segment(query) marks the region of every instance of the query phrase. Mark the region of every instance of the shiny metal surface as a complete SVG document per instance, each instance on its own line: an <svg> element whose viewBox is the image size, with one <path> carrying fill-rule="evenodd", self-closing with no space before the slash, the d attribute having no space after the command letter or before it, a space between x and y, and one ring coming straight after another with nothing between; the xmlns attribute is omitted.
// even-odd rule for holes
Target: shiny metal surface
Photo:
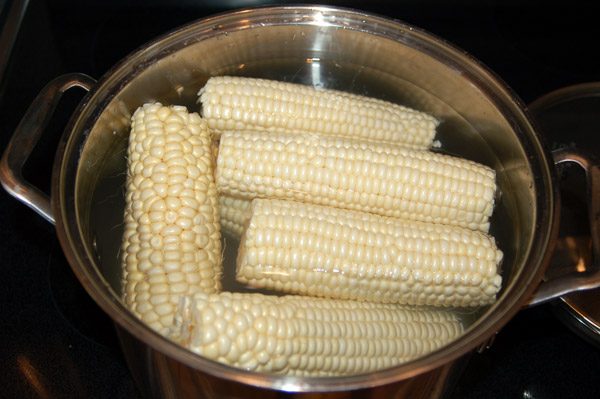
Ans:
<svg viewBox="0 0 600 399"><path fill-rule="evenodd" d="M106 74L78 107L63 136L54 166L52 205L61 244L73 270L91 296L118 325L128 362L140 385L156 395L186 397L246 397L247 392L286 396L281 392L314 392L336 398L349 390L384 392L386 397L402 397L415 378L438 373L441 368L480 345L502 327L532 295L548 263L557 228L557 199L553 165L517 97L483 66L463 52L426 33L402 23L347 10L324 7L280 7L241 11L205 19L163 37L130 56ZM427 356L393 368L368 374L333 378L303 378L268 375L237 370L194 355L150 330L132 315L120 301L118 246L123 200L119 179L123 176L129 116L141 103L154 100L196 108L196 93L210 75L231 74L279 79L339 89L390 100L430 112L442 120L438 136L443 151L490 165L497 171L499 193L492 231L505 255L502 267L503 289L496 304L464 318L470 325L463 337ZM428 384L421 384L420 392L429 393Z"/></svg>
<svg viewBox="0 0 600 399"><path fill-rule="evenodd" d="M598 262L600 254L600 163L593 160L595 158L591 154L587 155L571 150L560 150L553 153L555 161L557 165L565 163L574 163L583 168L586 174L588 185L587 189L588 193L588 211L592 246L593 258ZM548 281L543 282L535 293L529 304L531 306L540 304L563 296L567 294L582 291L591 290L600 287L600 268L596 267L591 267L587 271L575 271L565 276L556 277Z"/></svg>
<svg viewBox="0 0 600 399"><path fill-rule="evenodd" d="M0 161L0 181L3 187L11 194L51 223L55 223L48 196L25 180L22 175L22 169L51 118L55 107L65 91L77 86L89 91L96 81L86 75L74 73L58 77L44 87L32 103L16 129Z"/></svg>
<svg viewBox="0 0 600 399"><path fill-rule="evenodd" d="M393 399L407 398L414 399L439 399L445 396L464 366L466 358L446 364L438 368L398 382L350 391L294 393L257 387L233 381L225 382L220 378L204 373L199 373L160 352L153 350L129 334L126 330L118 328L118 334L127 359L134 373L134 377L145 398L172 399L197 397L200 392L203 398L221 399L226 398L245 398L282 399L287 398L324 399L380 398ZM144 369L138 366L144 364Z"/></svg>
<svg viewBox="0 0 600 399"><path fill-rule="evenodd" d="M542 129L562 129L565 125L571 127L569 134L575 136L597 135L600 124L597 116L600 111L600 82L591 82L563 88L548 94L531 103L530 109L535 118L539 121ZM597 154L573 154L567 149L560 152L563 156L557 161L573 162L584 169L587 183L586 191L588 212L589 234L588 239L567 237L569 245L561 251L572 258L571 265L575 270L571 270L569 279L584 280L590 288L598 287L600 276L600 162ZM564 321L591 341L600 345L600 288L583 291L576 291L561 296L559 314Z"/></svg>

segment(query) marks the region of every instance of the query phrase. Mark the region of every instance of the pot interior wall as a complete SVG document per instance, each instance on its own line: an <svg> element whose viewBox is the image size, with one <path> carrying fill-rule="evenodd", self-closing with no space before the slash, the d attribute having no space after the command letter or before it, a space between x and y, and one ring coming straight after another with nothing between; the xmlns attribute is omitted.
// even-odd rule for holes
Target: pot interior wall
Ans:
<svg viewBox="0 0 600 399"><path fill-rule="evenodd" d="M76 203L81 233L100 273L118 297L121 291L119 249L123 226L124 188L129 117L138 106L149 101L184 105L193 111L200 111L196 94L210 76L225 74L268 78L342 90L380 98L429 112L442 120L437 138L441 144L441 151L471 159L493 167L497 172L499 192L491 230L504 254L503 271L504 287L510 285L522 271L536 224L536 195L531 166L520 141L523 135L510 113L519 113L509 94L481 77L485 74L475 63L463 66L418 31L378 25L377 30L387 32L394 40L375 34L364 34L371 28L347 29L343 17L320 25L300 22L296 25L271 25L267 16L265 21L224 20L218 27L207 24L173 33L159 45L152 45L111 72L83 109L80 118L89 122L81 128L89 134L82 150L77 176ZM232 279L235 243L227 242L225 289L238 289Z"/></svg>

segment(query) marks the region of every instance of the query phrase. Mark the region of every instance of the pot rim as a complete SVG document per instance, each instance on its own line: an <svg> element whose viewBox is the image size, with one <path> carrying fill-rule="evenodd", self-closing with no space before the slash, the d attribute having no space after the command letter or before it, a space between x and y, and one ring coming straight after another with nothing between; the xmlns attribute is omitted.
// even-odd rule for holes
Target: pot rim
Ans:
<svg viewBox="0 0 600 399"><path fill-rule="evenodd" d="M557 234L558 216L558 198L553 164L519 98L504 82L480 62L462 50L427 32L400 21L359 11L336 7L304 5L250 8L220 14L198 20L157 38L132 53L107 72L77 107L61 138L54 163L51 199L58 237L64 252L75 274L90 296L119 326L154 349L195 369L217 377L259 387L296 392L355 390L388 384L424 373L456 359L485 342L515 315L536 289L549 262L552 247ZM504 106L503 113L511 116L511 123L521 126L527 134L519 139L529 157L535 183L535 235L528 248L524 267L496 302L456 340L428 355L391 368L370 373L338 377L291 377L244 371L202 357L178 345L149 328L126 308L97 268L92 250L84 242L75 199L78 158L71 162L71 153L79 154L85 144L86 136L99 114L98 109L93 113L94 117L82 120L81 116L96 96L115 83L115 76L134 65L143 65L148 55L163 55L160 49L192 35L196 42L226 32L225 28L244 29L283 24L330 26L358 30L365 33L394 40L410 38L412 43L420 45L419 51L436 51L436 58L456 66L467 66L476 72L477 83L487 86L486 94L496 99L495 104ZM82 134L72 135L79 127ZM124 87L130 80L118 82ZM127 79L136 78L127 73Z"/></svg>

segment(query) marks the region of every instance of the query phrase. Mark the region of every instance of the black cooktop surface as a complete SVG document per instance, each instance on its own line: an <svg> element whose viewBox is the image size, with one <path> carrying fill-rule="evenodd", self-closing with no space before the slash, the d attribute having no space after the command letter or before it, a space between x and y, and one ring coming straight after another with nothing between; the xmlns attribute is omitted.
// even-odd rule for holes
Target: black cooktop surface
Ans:
<svg viewBox="0 0 600 399"><path fill-rule="evenodd" d="M92 301L78 283L63 255L52 226L0 189L0 268L3 282L0 294L0 398L139 398L138 393L121 354L111 321ZM411 1L329 2L329 4L357 8L400 19L444 38L469 52L489 66L527 103L546 93L564 86L591 81L600 81L600 63L597 52L600 29L596 20L600 7L575 4L551 5L546 2L530 2L525 6L499 1L446 2L430 1ZM45 83L65 72L82 72L98 79L115 63L142 44L171 29L204 16L234 8L268 3L248 0L214 1L69 1L31 0L22 19L0 88L0 150L4 149L13 131L30 103ZM491 348L471 358L451 397L456 398L600 398L600 349L561 324L552 303L521 311L497 336ZM25 170L26 177L47 190L54 147L63 127L83 93L69 93L58 107L56 116ZM0 23L7 28L15 16L9 12L19 1L0 1ZM574 194L567 217L577 219L585 215L585 205ZM568 131L562 137L545 137L550 148L571 142ZM600 148L599 137L589 136L581 145L597 153Z"/></svg>

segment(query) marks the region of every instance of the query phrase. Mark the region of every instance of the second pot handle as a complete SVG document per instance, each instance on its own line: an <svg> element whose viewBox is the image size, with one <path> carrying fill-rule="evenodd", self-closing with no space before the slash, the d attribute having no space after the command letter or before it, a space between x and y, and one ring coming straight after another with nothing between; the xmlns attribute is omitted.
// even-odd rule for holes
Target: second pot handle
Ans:
<svg viewBox="0 0 600 399"><path fill-rule="evenodd" d="M64 92L74 87L79 87L89 91L97 83L94 79L86 75L78 73L72 73L57 77L45 86L31 104L17 127L0 161L0 183L10 194L35 211L48 221L54 224L54 220L48 196L43 192L25 180L22 175L22 169L50 120L58 103Z"/></svg>
<svg viewBox="0 0 600 399"><path fill-rule="evenodd" d="M590 227L590 232L592 244L592 256L593 262L600 262L600 163L594 161L593 156L576 150L565 149L553 152L554 161L556 165L564 163L575 163L584 169L586 175L587 187L588 214ZM596 270L585 272L574 272L570 274L547 281L543 282L535 293L529 303L529 306L540 304L551 300L572 292L596 288L600 287L600 268L592 268Z"/></svg>

